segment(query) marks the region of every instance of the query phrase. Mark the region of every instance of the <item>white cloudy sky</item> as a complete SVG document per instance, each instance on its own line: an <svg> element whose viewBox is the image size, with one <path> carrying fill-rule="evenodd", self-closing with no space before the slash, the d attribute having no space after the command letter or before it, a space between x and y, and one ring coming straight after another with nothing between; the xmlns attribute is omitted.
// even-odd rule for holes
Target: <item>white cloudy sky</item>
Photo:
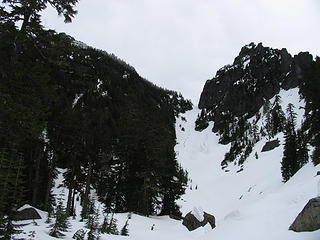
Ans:
<svg viewBox="0 0 320 240"><path fill-rule="evenodd" d="M197 104L201 91L206 80L212 78L217 70L226 64L232 63L242 46L251 42L261 42L266 46L277 48L286 47L291 54L296 54L301 51L308 51L314 55L320 56L320 33L319 29L320 17L320 0L80 0L77 6L78 14L71 24L64 24L62 18L58 18L52 9L45 12L43 19L43 23L46 27L65 32L90 45L113 53L134 67L140 75L160 86L180 92Z"/></svg>

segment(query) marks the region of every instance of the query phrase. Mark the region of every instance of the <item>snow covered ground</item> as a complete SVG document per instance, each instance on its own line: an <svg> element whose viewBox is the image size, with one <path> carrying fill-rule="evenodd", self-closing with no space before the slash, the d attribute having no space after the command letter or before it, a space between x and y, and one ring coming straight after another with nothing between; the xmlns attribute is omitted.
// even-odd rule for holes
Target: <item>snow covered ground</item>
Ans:
<svg viewBox="0 0 320 240"><path fill-rule="evenodd" d="M177 140L176 152L178 160L189 173L190 184L181 200L178 202L184 215L197 208L214 215L216 219L216 228L212 230L208 224L203 228L190 232L178 221L165 217L152 217L148 218L133 214L129 222L129 236L102 235L100 239L130 239L134 240L153 239L178 240L176 239L232 240L320 240L320 230L314 232L296 233L288 230L289 226L310 198L317 196L320 177L315 175L320 170L320 166L314 167L311 162L306 165L293 177L286 184L282 183L280 167L283 149L283 138L281 134L275 137L281 141L281 146L271 151L263 153L261 150L266 140L260 141L254 148L252 153L244 165L244 170L237 173L240 167L232 164L222 171L220 164L224 157L225 152L229 150L229 145L218 145L218 137L211 130L212 126L201 132L196 132L194 128L195 120L200 110L195 109L184 114L185 120L180 117L176 122ZM30 224L24 227L25 232L36 230L36 239L42 240L49 239L55 239L48 235L48 224L44 223L46 216L46 212L39 212L44 219L37 221L38 227L28 220ZM291 102L297 107L304 104L298 102L297 90L292 90L281 93L284 106ZM71 220L72 227L63 239L72 239L74 232L83 227L85 223L79 223L79 217L75 220ZM55 194L67 194L67 190L58 186L62 181L61 173L56 183ZM127 219L127 214L116 214L119 231ZM80 206L77 201L77 211L79 214ZM299 122L303 111L299 111ZM255 153L259 154L258 159L254 158Z"/></svg>

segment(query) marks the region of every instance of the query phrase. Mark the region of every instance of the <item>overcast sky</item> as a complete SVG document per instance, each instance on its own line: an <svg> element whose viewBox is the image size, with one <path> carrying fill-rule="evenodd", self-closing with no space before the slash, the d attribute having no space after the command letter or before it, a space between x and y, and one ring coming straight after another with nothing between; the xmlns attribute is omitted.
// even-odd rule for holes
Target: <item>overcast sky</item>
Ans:
<svg viewBox="0 0 320 240"><path fill-rule="evenodd" d="M301 51L308 51L314 55L320 56L320 0L80 0L77 6L78 14L71 24L64 24L62 17L58 17L51 8L43 14L43 25L59 32L64 32L89 45L113 53L134 67L141 76L162 87L181 92L185 97L191 99L196 106L206 80L211 79L219 68L231 63L238 54L242 46L251 42L262 42L264 46L276 48L287 48L290 54L296 54Z"/></svg>

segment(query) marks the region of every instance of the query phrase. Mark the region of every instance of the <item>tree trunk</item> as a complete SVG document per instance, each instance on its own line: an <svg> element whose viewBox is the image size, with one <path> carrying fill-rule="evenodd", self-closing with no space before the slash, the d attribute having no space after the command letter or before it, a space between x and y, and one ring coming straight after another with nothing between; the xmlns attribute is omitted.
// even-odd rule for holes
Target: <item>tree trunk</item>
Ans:
<svg viewBox="0 0 320 240"><path fill-rule="evenodd" d="M31 14L30 10L25 9L25 11L22 26L21 24L20 32L24 32L22 33L26 32L26 29L29 24L30 19L31 15Z"/></svg>
<svg viewBox="0 0 320 240"><path fill-rule="evenodd" d="M73 215L72 214L72 211L71 204L74 185L74 168L72 168L71 173L70 185L69 186L68 197L66 210L69 216Z"/></svg>
<svg viewBox="0 0 320 240"><path fill-rule="evenodd" d="M40 160L41 156L40 151L39 153L35 160L35 172L33 184L32 202L32 206L36 207L38 195L39 183L40 167Z"/></svg>
<svg viewBox="0 0 320 240"><path fill-rule="evenodd" d="M90 191L91 178L92 170L92 160L90 156L88 156L88 161L89 159L88 166L88 171L86 183L85 191L83 199L82 214L82 218L87 218L88 212L89 195Z"/></svg>
<svg viewBox="0 0 320 240"><path fill-rule="evenodd" d="M75 216L76 215L74 206L75 200L76 191L77 190L73 189L72 199L71 208L70 208L71 210L70 214L71 216Z"/></svg>
<svg viewBox="0 0 320 240"><path fill-rule="evenodd" d="M49 199L51 191L52 185L53 175L53 171L51 166L49 169L48 180L46 192L44 204L44 209L49 212L50 208L49 210Z"/></svg>

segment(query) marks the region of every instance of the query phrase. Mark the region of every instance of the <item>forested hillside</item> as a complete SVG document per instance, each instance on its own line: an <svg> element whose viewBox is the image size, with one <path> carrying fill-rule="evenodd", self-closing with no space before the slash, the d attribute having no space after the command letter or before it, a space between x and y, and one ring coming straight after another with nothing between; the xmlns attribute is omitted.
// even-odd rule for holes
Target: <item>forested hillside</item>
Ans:
<svg viewBox="0 0 320 240"><path fill-rule="evenodd" d="M176 140L174 124L176 115L192 108L191 102L183 99L181 94L160 88L140 77L132 67L106 52L89 47L64 34L58 34L53 31L46 31L41 28L24 32L16 28L14 24L9 21L0 24L0 160L1 195L0 204L2 216L9 214L25 202L47 211L52 210L53 196L51 190L57 167L66 168L65 182L69 189L67 211L72 216L75 193L80 191L83 209L82 214L85 219L89 211L90 201L90 187L97 189L99 200L105 204L107 211L117 212L132 211L145 215L156 214L171 214L179 216L180 212L174 201L184 192L188 174L177 163L174 150Z"/></svg>

